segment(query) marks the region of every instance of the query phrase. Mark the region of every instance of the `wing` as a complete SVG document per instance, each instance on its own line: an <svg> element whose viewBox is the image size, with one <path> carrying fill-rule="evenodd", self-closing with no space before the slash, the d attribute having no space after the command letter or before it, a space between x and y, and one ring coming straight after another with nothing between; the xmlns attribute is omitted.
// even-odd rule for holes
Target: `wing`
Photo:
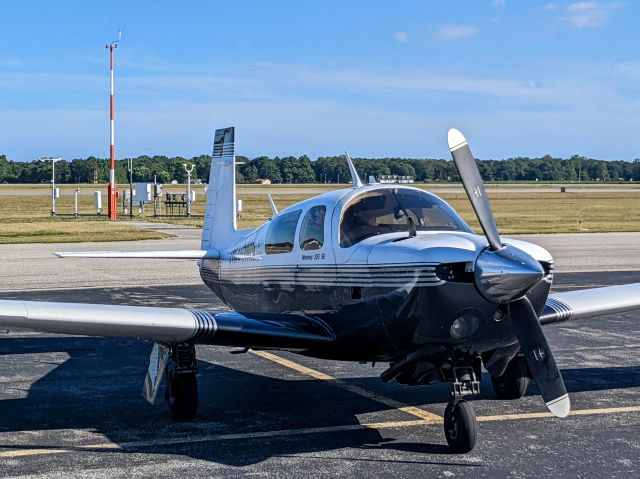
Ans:
<svg viewBox="0 0 640 479"><path fill-rule="evenodd" d="M70 303L6 300L0 300L0 327L24 328L47 332L108 337L134 337L164 343L187 342L256 348L273 348L293 350L310 349L333 342L335 338L331 330L325 323L313 317L300 314L243 314L231 311L209 311L178 308L166 308Z"/></svg>
<svg viewBox="0 0 640 479"><path fill-rule="evenodd" d="M151 251L146 250L136 251L91 251L69 252L57 252L53 254L61 258L73 257L88 258L136 258L159 259L216 259L220 258L220 252L216 249L210 249L206 250L181 250L167 251L163 250Z"/></svg>
<svg viewBox="0 0 640 479"><path fill-rule="evenodd" d="M540 323L546 324L571 320L584 319L604 315L624 312L640 308L640 282L626 285L587 289L551 294L548 298L543 313L540 317Z"/></svg>

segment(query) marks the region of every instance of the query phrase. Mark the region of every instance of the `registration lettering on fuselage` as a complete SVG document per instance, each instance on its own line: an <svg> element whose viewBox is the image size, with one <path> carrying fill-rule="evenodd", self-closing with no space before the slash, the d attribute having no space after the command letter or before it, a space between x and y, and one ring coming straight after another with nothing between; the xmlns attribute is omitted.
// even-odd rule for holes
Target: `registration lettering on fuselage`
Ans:
<svg viewBox="0 0 640 479"><path fill-rule="evenodd" d="M313 261L324 260L326 256L325 253L316 253L312 254L302 254L301 259L304 261Z"/></svg>

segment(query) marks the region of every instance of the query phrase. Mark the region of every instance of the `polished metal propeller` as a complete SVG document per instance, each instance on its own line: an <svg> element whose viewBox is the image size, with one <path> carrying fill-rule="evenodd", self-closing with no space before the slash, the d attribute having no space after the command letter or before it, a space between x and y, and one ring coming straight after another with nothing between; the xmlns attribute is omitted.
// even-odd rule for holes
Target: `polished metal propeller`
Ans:
<svg viewBox="0 0 640 479"><path fill-rule="evenodd" d="M477 257L474 269L475 283L480 293L487 299L497 304L508 304L515 332L530 371L549 410L558 417L566 417L570 411L570 401L563 380L541 326L537 314L525 294L542 279L544 273L540 263L523 251L510 245L502 245L491 206L485 191L484 185L467 141L458 129L450 129L448 133L449 148L467 194L488 242L488 247Z"/></svg>

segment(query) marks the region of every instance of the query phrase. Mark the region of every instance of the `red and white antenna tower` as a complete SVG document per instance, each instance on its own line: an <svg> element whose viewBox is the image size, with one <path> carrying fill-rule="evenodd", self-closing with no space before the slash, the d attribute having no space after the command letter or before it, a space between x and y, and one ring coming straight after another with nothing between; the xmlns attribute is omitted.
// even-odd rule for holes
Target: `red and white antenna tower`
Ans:
<svg viewBox="0 0 640 479"><path fill-rule="evenodd" d="M108 216L110 220L117 220L117 190L115 182L115 131L114 108L114 49L117 47L122 35L122 31L118 30L118 39L106 45L110 52L110 172L108 190Z"/></svg>

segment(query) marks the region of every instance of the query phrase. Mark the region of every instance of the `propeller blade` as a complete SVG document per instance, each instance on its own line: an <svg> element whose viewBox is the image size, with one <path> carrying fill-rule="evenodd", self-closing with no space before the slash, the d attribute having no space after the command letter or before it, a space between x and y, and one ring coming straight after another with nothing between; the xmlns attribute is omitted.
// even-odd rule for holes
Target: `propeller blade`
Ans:
<svg viewBox="0 0 640 479"><path fill-rule="evenodd" d="M449 148L463 183L463 185L486 237L488 241L491 250L496 251L502 247L497 226L492 211L483 183L474 159L466 139L460 131L456 129L450 129L448 133L448 140Z"/></svg>
<svg viewBox="0 0 640 479"><path fill-rule="evenodd" d="M476 262L476 283L481 293L491 301L510 304L513 327L530 371L549 410L558 417L566 417L570 411L570 401L563 380L536 313L529 300L525 296L512 302L512 300L525 293L539 281L543 273L541 268L535 260L522 252L513 248L503 254L494 253L503 248L493 213L479 172L467 141L458 129L450 129L448 133L449 148L467 194L489 244L489 251L484 256L481 254Z"/></svg>
<svg viewBox="0 0 640 479"><path fill-rule="evenodd" d="M565 385L551 350L544 334L537 315L529 300L525 297L510 304L512 322L523 353L530 371L548 408L555 416L566 417L570 411L570 402Z"/></svg>

